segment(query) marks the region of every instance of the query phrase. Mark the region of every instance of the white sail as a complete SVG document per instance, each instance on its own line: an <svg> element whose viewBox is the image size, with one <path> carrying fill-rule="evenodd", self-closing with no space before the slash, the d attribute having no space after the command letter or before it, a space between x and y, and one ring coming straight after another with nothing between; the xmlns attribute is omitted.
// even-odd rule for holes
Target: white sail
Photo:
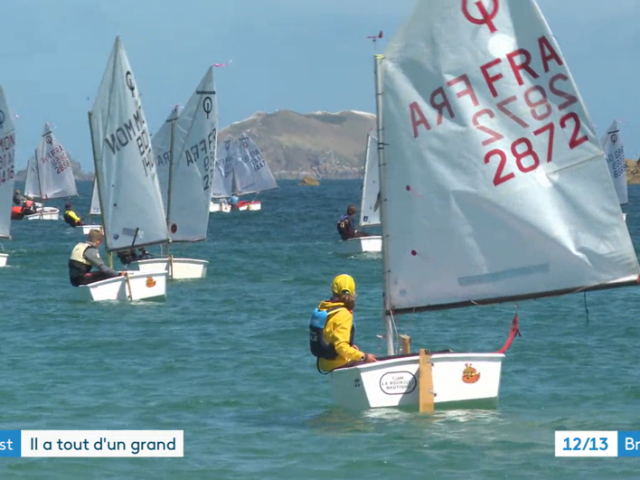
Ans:
<svg viewBox="0 0 640 480"><path fill-rule="evenodd" d="M11 214L11 210L15 177L15 148L16 142L15 127L2 86L0 86L0 238L10 238Z"/></svg>
<svg viewBox="0 0 640 480"><path fill-rule="evenodd" d="M237 161L238 161L236 144L230 136L223 141L223 147L220 152L222 157L217 158L214 171L212 190L212 198L224 198L229 197L234 193L235 181L235 177L234 168Z"/></svg>
<svg viewBox="0 0 640 480"><path fill-rule="evenodd" d="M49 124L45 122L44 131L37 148L37 166L40 185L40 197L43 199L52 199L76 196L78 195L74 176L68 155L62 144L61 145L52 131Z"/></svg>
<svg viewBox="0 0 640 480"><path fill-rule="evenodd" d="M237 185L237 190L239 195L254 193L277 188L279 188L271 172L258 147L249 136L245 134L237 140L237 151L239 157L234 167Z"/></svg>
<svg viewBox="0 0 640 480"><path fill-rule="evenodd" d="M39 172L35 155L28 160L27 165L24 192L23 192L25 196L35 198L41 198L41 194L39 176Z"/></svg>
<svg viewBox="0 0 640 480"><path fill-rule="evenodd" d="M92 195L89 213L91 215L101 215L100 203L99 198L97 186L97 183L94 179Z"/></svg>
<svg viewBox="0 0 640 480"><path fill-rule="evenodd" d="M172 125L177 120L181 110L181 106L176 104L172 109L166 120L160 128L157 133L152 136L152 148L156 158L156 162L158 181L163 201L165 212L167 208L167 198L169 186L169 174L171 155L171 147Z"/></svg>
<svg viewBox="0 0 640 480"><path fill-rule="evenodd" d="M601 141L606 157L607 165L617 193L620 204L628 204L628 187L626 173L626 163L622 139L617 121L614 120Z"/></svg>
<svg viewBox="0 0 640 480"><path fill-rule="evenodd" d="M567 293L582 288L603 288L606 283L637 279L640 270L612 183L601 181L608 172L592 123L557 44L534 0L471 1L419 0L409 20L391 40L384 55L382 111L384 155L383 241L387 307L398 312L468 305L476 301L493 302Z"/></svg>
<svg viewBox="0 0 640 480"><path fill-rule="evenodd" d="M217 146L217 104L212 66L211 65L188 101L175 124L173 139L173 153L171 157L171 169L169 187L167 223L173 242L192 242L206 239L209 217L209 209L213 180Z"/></svg>
<svg viewBox="0 0 640 480"><path fill-rule="evenodd" d="M90 115L90 123L94 156L95 169L105 234L106 250L111 251L128 248L133 244L141 246L165 243L168 239L165 217L148 127L140 99L140 95L127 56L118 36L114 45Z"/></svg>
<svg viewBox="0 0 640 480"><path fill-rule="evenodd" d="M362 187L362 196L360 214L360 225L365 226L378 226L381 224L380 217L380 194L377 138L368 133L367 140L364 177Z"/></svg>

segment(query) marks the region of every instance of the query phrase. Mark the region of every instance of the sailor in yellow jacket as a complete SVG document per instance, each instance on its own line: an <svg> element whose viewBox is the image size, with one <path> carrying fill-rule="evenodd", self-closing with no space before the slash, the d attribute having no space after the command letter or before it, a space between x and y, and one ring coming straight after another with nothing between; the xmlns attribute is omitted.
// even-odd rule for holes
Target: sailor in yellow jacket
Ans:
<svg viewBox="0 0 640 480"><path fill-rule="evenodd" d="M346 274L342 274L335 277L332 284L332 296L330 300L321 302L312 314L310 324L310 347L312 354L318 358L317 363L318 370L322 372L328 372L340 367L356 365L362 363L369 363L377 361L373 354L363 352L353 345L355 329L353 318L353 313L356 295L354 278Z"/></svg>

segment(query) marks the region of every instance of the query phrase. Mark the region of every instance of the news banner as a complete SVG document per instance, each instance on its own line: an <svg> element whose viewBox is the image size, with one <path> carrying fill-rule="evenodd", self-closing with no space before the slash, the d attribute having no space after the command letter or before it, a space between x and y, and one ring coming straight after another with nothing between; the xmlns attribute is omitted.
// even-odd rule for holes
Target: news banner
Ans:
<svg viewBox="0 0 640 480"><path fill-rule="evenodd" d="M184 457L184 435L182 430L39 430L5 430L0 432L0 457L180 457Z"/></svg>
<svg viewBox="0 0 640 480"><path fill-rule="evenodd" d="M640 457L640 431L555 431L555 457Z"/></svg>

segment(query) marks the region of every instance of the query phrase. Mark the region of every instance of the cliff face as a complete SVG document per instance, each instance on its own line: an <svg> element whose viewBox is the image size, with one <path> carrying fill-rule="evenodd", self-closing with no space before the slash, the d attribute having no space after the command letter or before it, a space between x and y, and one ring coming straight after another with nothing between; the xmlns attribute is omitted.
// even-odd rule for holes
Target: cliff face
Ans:
<svg viewBox="0 0 640 480"><path fill-rule="evenodd" d="M280 110L273 113L260 112L245 120L233 124L221 131L218 138L221 143L229 134L237 138L245 131L257 144L276 178L289 179L300 179L306 176L317 178L336 179L357 178L363 175L367 133L375 127L375 115L363 112L347 111L335 113L321 112L301 114L288 110Z"/></svg>
<svg viewBox="0 0 640 480"><path fill-rule="evenodd" d="M627 173L627 184L640 184L640 159L636 161L637 160L626 159Z"/></svg>
<svg viewBox="0 0 640 480"><path fill-rule="evenodd" d="M272 113L259 112L249 118L226 127L218 134L219 146L229 134L238 138L246 131L258 146L276 178L281 179L301 179L307 176L317 179L338 179L359 178L363 175L367 133L375 129L375 114L353 111L343 111L335 113L321 112L302 114L287 110L280 110ZM628 184L640 184L640 161L626 159ZM79 163L73 160L69 154L76 180L93 180L93 173L83 171ZM27 170L19 170L16 175L17 181L24 181Z"/></svg>

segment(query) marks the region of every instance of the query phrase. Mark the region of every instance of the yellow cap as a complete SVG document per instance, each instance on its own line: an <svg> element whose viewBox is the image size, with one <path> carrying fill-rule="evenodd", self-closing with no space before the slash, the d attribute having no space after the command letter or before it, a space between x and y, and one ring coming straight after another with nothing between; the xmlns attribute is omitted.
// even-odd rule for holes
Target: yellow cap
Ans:
<svg viewBox="0 0 640 480"><path fill-rule="evenodd" d="M332 284L332 293L339 295L346 294L355 295L355 281L350 275L342 274L335 277Z"/></svg>

